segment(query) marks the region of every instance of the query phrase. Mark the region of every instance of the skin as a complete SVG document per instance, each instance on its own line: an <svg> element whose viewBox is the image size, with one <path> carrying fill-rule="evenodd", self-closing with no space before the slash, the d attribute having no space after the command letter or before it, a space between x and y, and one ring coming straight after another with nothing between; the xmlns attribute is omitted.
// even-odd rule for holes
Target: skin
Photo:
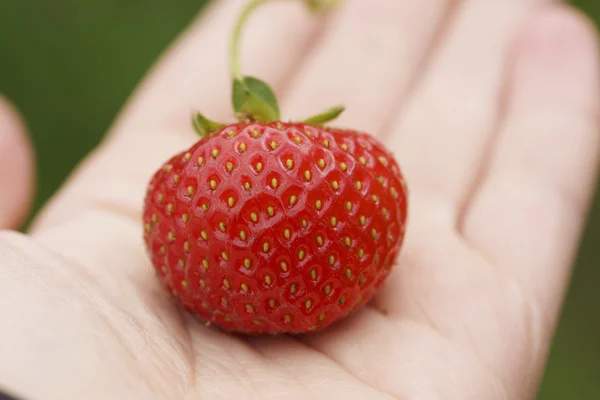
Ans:
<svg viewBox="0 0 600 400"><path fill-rule="evenodd" d="M533 399L541 377L594 188L599 146L599 69L596 34L590 22L566 6L551 0L500 0L348 1L342 9L326 18L314 18L301 11L297 2L278 2L258 12L247 29L243 55L244 70L272 83L280 97L284 115L299 118L343 101L349 107L337 124L369 130L394 150L410 186L410 217L406 243L394 273L375 300L355 316L313 336L245 339L202 326L174 307L156 282L142 244L141 208L146 181L161 162L195 141L189 118L191 109L199 109L215 119L229 119L229 83L226 54L229 31L242 1L218 1L160 60L124 109L103 144L84 162L39 216L29 233L0 232L0 386L29 399L130 398L159 399ZM30 165L30 153L15 124L0 130L2 154L14 154L16 161L0 157L0 183L3 195L0 219L6 229L14 225L28 194L29 168L15 169L13 162Z"/></svg>

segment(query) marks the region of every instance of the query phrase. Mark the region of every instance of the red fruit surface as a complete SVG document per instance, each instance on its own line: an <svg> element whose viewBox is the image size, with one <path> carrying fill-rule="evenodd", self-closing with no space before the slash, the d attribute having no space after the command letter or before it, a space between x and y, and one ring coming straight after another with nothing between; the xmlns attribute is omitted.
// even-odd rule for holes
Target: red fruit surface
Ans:
<svg viewBox="0 0 600 400"><path fill-rule="evenodd" d="M406 186L398 165L389 152L369 135L357 132L290 123L239 124L226 127L169 160L153 177L148 188L144 209L145 241L158 275L180 304L203 320L219 326L225 330L251 334L266 333L301 333L320 330L345 317L369 300L389 274L403 241L407 212Z"/></svg>

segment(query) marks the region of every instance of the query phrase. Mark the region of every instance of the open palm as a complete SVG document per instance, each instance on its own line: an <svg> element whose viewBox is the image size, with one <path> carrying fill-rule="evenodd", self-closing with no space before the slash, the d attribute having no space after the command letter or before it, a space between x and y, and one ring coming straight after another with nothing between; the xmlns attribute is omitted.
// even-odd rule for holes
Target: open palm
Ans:
<svg viewBox="0 0 600 400"><path fill-rule="evenodd" d="M229 119L227 49L230 28L243 0L217 1L162 59L124 110L105 142L89 157L37 219L28 237L9 231L0 234L0 386L29 399L526 399L535 395L593 187L598 157L598 70L595 33L579 14L551 0L406 0L349 1L338 12L320 20L307 15L297 2L275 2L251 20L243 46L245 71L271 82L283 101L283 114L292 118L308 115L342 101L348 109L337 124L369 131L390 146L405 173L410 190L410 211L406 242L395 271L372 303L350 318L322 332L300 337L238 337L204 326L176 308L155 279L143 245L140 213L146 184L153 171L171 155L196 141L189 123L191 110L200 109L217 118ZM0 223L14 225L23 190L7 190ZM0 157L0 184L18 186L27 178L16 179L26 168L7 171ZM15 139L11 157L19 159L23 147ZM7 127L0 135L12 135Z"/></svg>

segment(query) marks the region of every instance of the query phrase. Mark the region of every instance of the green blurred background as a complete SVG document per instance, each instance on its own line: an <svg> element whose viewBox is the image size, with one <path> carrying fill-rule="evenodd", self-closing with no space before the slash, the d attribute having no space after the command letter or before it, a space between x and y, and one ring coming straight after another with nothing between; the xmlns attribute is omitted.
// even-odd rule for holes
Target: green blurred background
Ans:
<svg viewBox="0 0 600 400"><path fill-rule="evenodd" d="M39 183L36 204L36 210L47 200L73 168L99 141L132 90L159 54L194 17L204 4L204 0L37 0L0 0L0 91L14 102L26 118L37 150ZM600 249L596 244L600 239L600 198L591 216L568 299L539 398L543 400L600 400L600 321L597 308L600 304ZM573 3L583 9L598 22L600 18L600 0L578 0Z"/></svg>

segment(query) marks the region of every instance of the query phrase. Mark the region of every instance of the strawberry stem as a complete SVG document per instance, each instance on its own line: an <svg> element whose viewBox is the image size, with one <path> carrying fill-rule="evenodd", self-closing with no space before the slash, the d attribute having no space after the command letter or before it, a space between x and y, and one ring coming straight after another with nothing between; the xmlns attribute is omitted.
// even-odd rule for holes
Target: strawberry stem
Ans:
<svg viewBox="0 0 600 400"><path fill-rule="evenodd" d="M249 0L247 4L242 9L234 27L230 45L230 69L234 80L239 81L243 81L244 77L241 66L239 50L242 33L245 26L249 18L257 8L274 0ZM313 12L320 13L328 11L338 5L345 0L302 0Z"/></svg>
<svg viewBox="0 0 600 400"><path fill-rule="evenodd" d="M240 43L243 30L253 12L260 6L273 0L250 0L243 8L234 27L230 45L230 67L233 78L232 102L235 113L238 119L242 122L269 122L279 120L280 116L279 106L274 91L270 88L268 84L256 78L244 76L241 66L240 57Z"/></svg>
<svg viewBox="0 0 600 400"><path fill-rule="evenodd" d="M261 6L274 0L249 0L242 9L234 27L229 50L230 71L233 79L232 92L232 103L235 114L238 120L243 123L258 122L271 122L281 120L280 110L276 96L268 84L255 77L245 76L242 71L240 56L240 43L243 31L252 13ZM209 136L225 125L221 123L212 121L199 113L194 116L193 123L195 129L201 137ZM300 0L315 13L321 13L329 10L345 0ZM305 120L315 124L324 124L334 119L343 111L343 107L338 106L312 117Z"/></svg>
<svg viewBox="0 0 600 400"><path fill-rule="evenodd" d="M273 0L251 0L246 4L242 10L234 27L233 33L230 45L230 67L233 78L237 81L243 81L244 77L242 71L239 52L240 42L243 30L249 18L255 9L264 4Z"/></svg>

